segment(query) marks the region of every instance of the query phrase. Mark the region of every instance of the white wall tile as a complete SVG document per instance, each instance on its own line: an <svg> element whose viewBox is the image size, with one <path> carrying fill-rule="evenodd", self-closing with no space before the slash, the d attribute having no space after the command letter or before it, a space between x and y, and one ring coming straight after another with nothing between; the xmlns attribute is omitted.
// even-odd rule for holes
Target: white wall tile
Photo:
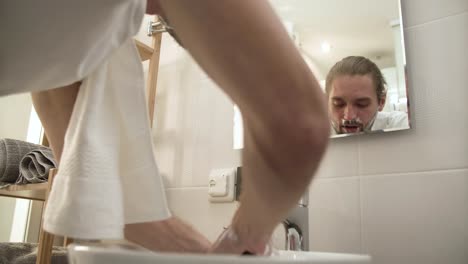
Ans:
<svg viewBox="0 0 468 264"><path fill-rule="evenodd" d="M449 16L467 11L468 11L468 1L464 0L401 0L402 6L403 19L404 27L406 28Z"/></svg>
<svg viewBox="0 0 468 264"><path fill-rule="evenodd" d="M410 95L411 122L412 130L386 134L372 135L360 138L360 174L368 175L462 168L468 168L468 141L467 137L468 125L468 119L466 115L468 108L466 101L468 97L468 90L466 86L468 82L468 53L463 52L468 45L468 32L465 28L468 24L468 12L460 15L451 17L432 23L406 30Z"/></svg>
<svg viewBox="0 0 468 264"><path fill-rule="evenodd" d="M354 137L336 138L330 140L330 144L317 172L315 177L320 178L343 177L357 176L359 171L358 139L355 135Z"/></svg>
<svg viewBox="0 0 468 264"><path fill-rule="evenodd" d="M309 228L310 246L310 250L315 251L355 253L361 253L361 230L359 178L347 178L345 179L319 179L314 181L310 189L309 198L309 220L310 224Z"/></svg>
<svg viewBox="0 0 468 264"><path fill-rule="evenodd" d="M369 253L373 256L375 263L384 264L388 263L411 264L447 263L454 264L468 263L468 170L457 170L387 176L372 176L363 178L361 190L362 197L363 225L363 246L365 253Z"/></svg>
<svg viewBox="0 0 468 264"><path fill-rule="evenodd" d="M177 188L175 189L167 189L166 192L170 209L172 213L189 223L206 236L209 240L214 241L223 230L224 227L229 225L234 212L237 207L237 203L212 203L208 202L208 192L207 188Z"/></svg>
<svg viewBox="0 0 468 264"><path fill-rule="evenodd" d="M161 65L156 100L156 114L153 132L155 141L157 158L160 170L164 177L167 187L199 187L207 185L210 170L215 168L238 167L240 158L240 152L233 150L232 136L233 120L233 105L228 98L212 81L208 80L204 74L189 56L185 54L178 59L176 63Z"/></svg>
<svg viewBox="0 0 468 264"><path fill-rule="evenodd" d="M12 138L22 140L26 140L28 131L28 127L31 113L32 106L32 102L30 94L17 94L12 96L4 97L0 97L0 138Z"/></svg>

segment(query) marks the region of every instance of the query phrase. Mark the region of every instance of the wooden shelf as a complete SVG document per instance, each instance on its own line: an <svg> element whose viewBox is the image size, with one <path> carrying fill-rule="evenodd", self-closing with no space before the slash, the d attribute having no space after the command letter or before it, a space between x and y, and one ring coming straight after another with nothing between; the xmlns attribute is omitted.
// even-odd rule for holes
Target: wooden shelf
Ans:
<svg viewBox="0 0 468 264"><path fill-rule="evenodd" d="M44 183L29 184L19 185L11 185L5 188L0 189L0 196L5 196L9 197L27 199L43 201L45 200L48 183L46 182Z"/></svg>
<svg viewBox="0 0 468 264"><path fill-rule="evenodd" d="M147 45L135 39L135 42L142 62L150 59L154 51L154 49Z"/></svg>

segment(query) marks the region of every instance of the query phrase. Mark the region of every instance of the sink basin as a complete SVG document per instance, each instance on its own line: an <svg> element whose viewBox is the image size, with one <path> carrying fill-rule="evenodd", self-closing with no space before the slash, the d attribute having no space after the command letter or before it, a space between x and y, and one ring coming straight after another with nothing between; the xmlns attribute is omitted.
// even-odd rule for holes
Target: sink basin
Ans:
<svg viewBox="0 0 468 264"><path fill-rule="evenodd" d="M335 253L315 252L283 251L279 251L273 256L245 256L221 255L174 254L158 253L128 248L120 246L96 246L76 245L72 244L68 248L70 264L126 264L130 263L147 264L229 264L237 263L244 264L264 264L268 263L281 264L364 264L369 264L371 261L370 256Z"/></svg>

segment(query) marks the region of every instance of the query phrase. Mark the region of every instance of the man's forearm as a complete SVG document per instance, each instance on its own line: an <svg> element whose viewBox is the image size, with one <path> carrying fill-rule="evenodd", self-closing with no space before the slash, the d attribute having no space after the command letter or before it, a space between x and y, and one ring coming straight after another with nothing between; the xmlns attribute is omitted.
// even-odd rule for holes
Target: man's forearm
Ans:
<svg viewBox="0 0 468 264"><path fill-rule="evenodd" d="M266 135L260 132L255 133L247 123L245 127L245 141L242 160L243 164L243 182L240 206L233 221L233 225L241 227L237 230L242 236L244 231L246 237L264 236L270 234L278 223L282 221L292 206L297 203L312 179L322 157L328 142L328 122L318 119L317 126L311 129L310 140L304 139L303 144L294 137L294 127L289 127L290 132L280 137L280 134Z"/></svg>
<svg viewBox="0 0 468 264"><path fill-rule="evenodd" d="M31 94L34 107L40 119L53 152L56 160L59 162L63 148L65 134L71 117L76 99L81 83L77 82L64 87L33 93Z"/></svg>
<svg viewBox="0 0 468 264"><path fill-rule="evenodd" d="M249 234L254 240L270 234L274 227L301 196L311 179L327 146L329 129L325 97L317 81L297 50L284 28L267 1L205 0L196 1L170 0L161 0L161 5L178 36L184 45L199 64L231 98L239 107L243 115L245 130L243 157L243 193L240 205L232 224L240 236Z"/></svg>

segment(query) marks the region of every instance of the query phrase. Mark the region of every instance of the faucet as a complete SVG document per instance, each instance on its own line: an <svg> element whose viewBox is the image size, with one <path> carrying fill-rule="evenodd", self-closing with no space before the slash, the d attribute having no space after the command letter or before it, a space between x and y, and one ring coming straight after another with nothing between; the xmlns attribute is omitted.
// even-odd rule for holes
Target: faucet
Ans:
<svg viewBox="0 0 468 264"><path fill-rule="evenodd" d="M288 220L284 220L283 223L286 232L285 241L285 248L283 249L290 251L303 251L303 239L302 230L294 223L289 222Z"/></svg>
<svg viewBox="0 0 468 264"><path fill-rule="evenodd" d="M301 251L309 251L309 229L308 194L308 189L303 195L297 204L289 213L287 218L283 222L286 232L286 250Z"/></svg>

